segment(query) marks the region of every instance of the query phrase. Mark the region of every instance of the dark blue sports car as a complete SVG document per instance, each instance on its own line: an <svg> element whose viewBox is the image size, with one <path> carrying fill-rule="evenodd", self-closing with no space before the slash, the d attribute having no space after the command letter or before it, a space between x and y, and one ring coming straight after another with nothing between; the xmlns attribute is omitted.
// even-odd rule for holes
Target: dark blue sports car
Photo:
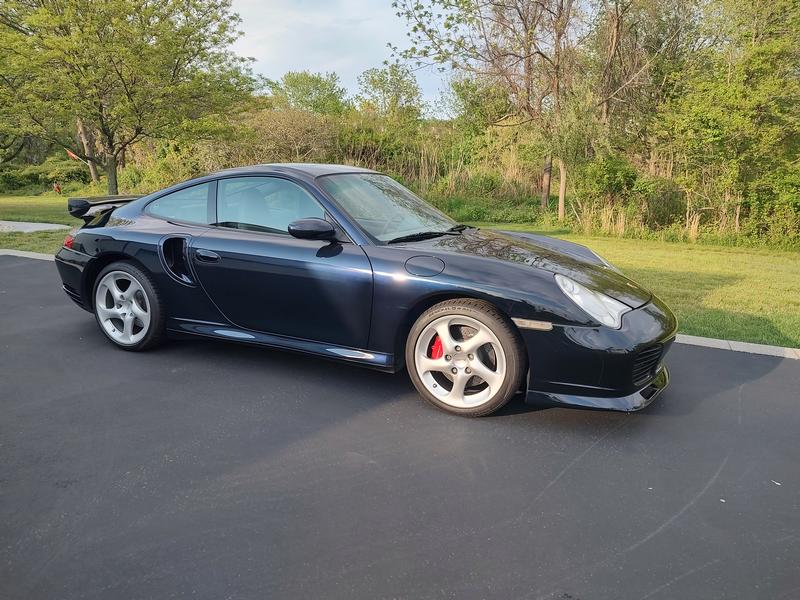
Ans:
<svg viewBox="0 0 800 600"><path fill-rule="evenodd" d="M406 368L420 395L441 409L464 416L488 415L521 393L571 405L628 410L643 408L668 384L668 372L662 361L676 333L676 319L662 302L584 246L542 236L483 230L456 223L384 174L354 167L312 164L275 164L233 169L194 179L143 197L110 197L96 201L69 199L69 211L87 223L67 238L56 259L65 292L84 309L94 313L101 332L117 347L128 350L150 349L169 336L192 335L282 348L392 371Z"/></svg>

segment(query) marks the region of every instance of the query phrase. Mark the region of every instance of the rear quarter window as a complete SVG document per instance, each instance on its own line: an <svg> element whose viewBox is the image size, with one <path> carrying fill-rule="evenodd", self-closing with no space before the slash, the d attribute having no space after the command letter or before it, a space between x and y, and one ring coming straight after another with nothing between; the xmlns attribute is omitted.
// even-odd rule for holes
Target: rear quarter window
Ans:
<svg viewBox="0 0 800 600"><path fill-rule="evenodd" d="M161 197L149 203L144 212L167 220L173 220L201 224L209 224L208 217L208 197L211 183L204 183L176 191Z"/></svg>

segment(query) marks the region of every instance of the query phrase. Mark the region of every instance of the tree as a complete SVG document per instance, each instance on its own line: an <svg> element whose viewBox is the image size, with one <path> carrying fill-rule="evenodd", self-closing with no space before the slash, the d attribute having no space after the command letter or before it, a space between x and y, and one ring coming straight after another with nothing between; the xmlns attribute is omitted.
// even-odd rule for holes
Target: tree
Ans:
<svg viewBox="0 0 800 600"><path fill-rule="evenodd" d="M677 157L680 181L690 196L700 199L702 210L716 210L721 225L733 219L738 226L739 209L744 200L777 195L784 176L796 171L800 153L800 8L794 0L775 0L769 3L743 3L724 0L719 3L716 18L707 23L708 33L719 40L717 46L706 50L692 68L685 71L679 81L680 93L666 105L659 116L662 146Z"/></svg>
<svg viewBox="0 0 800 600"><path fill-rule="evenodd" d="M453 79L450 83L450 93L446 98L449 110L455 114L456 121L467 130L473 133L483 132L487 127L500 121L512 111L507 94L503 88L488 81L475 77L460 76Z"/></svg>
<svg viewBox="0 0 800 600"><path fill-rule="evenodd" d="M557 127L564 95L569 88L571 76L572 37L576 24L572 0L461 0L394 0L393 5L410 26L411 47L399 53L405 58L420 63L450 64L454 68L491 81L505 88L516 116L523 116L523 122L535 121L549 132ZM542 181L542 207L546 208L549 198L552 155L547 153Z"/></svg>
<svg viewBox="0 0 800 600"><path fill-rule="evenodd" d="M99 176L97 171L97 167L95 163L95 153L94 149L95 143L92 135L83 124L80 118L77 118L76 125L77 133L82 147L87 158L87 163L92 181L95 184L99 183Z"/></svg>
<svg viewBox="0 0 800 600"><path fill-rule="evenodd" d="M78 156L105 169L109 194L117 193L117 167L127 149L145 138L196 139L209 135L221 125L222 118L238 102L249 97L255 85L246 60L235 56L228 48L238 36L239 17L231 11L230 0L13 0L5 0L0 8L0 97L10 108L20 133L28 133L62 146ZM93 156L74 133L78 121L95 136L102 152Z"/></svg>
<svg viewBox="0 0 800 600"><path fill-rule="evenodd" d="M271 93L276 105L281 108L288 108L321 114L338 115L346 111L348 107L345 88L341 86L337 73L313 73L306 71L298 72L288 72L278 81L268 81L267 86Z"/></svg>
<svg viewBox="0 0 800 600"><path fill-rule="evenodd" d="M374 111L380 115L396 120L406 120L418 118L422 111L421 93L415 77L409 70L397 64L391 64L384 68L372 68L361 74L358 79L360 90L357 99L363 109Z"/></svg>
<svg viewBox="0 0 800 600"><path fill-rule="evenodd" d="M605 143L618 146L635 140L637 150L654 168L655 156L652 152L651 139L653 121L659 108L675 97L681 76L703 52L703 47L714 37L702 35L697 29L701 17L700 0L602 0L592 17L585 52L588 56L585 72L596 96Z"/></svg>

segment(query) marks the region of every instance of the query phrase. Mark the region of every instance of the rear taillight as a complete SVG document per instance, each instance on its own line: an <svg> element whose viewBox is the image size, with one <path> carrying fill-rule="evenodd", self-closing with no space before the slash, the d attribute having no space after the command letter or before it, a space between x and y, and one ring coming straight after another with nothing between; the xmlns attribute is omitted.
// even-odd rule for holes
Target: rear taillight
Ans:
<svg viewBox="0 0 800 600"><path fill-rule="evenodd" d="M63 245L66 248L71 249L73 248L74 240L75 239L73 235L69 234L65 237L65 239Z"/></svg>

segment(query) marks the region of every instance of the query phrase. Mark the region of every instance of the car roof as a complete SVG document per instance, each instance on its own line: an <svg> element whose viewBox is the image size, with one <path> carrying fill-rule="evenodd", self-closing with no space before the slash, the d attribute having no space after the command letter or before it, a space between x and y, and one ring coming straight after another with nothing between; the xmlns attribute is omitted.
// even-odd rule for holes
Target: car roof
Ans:
<svg viewBox="0 0 800 600"><path fill-rule="evenodd" d="M377 173L377 171L354 166L335 164L309 163L272 163L268 164L259 164L222 170L211 174L212 176L238 174L255 174L275 172L283 172L299 174L314 178L319 176L343 173Z"/></svg>

